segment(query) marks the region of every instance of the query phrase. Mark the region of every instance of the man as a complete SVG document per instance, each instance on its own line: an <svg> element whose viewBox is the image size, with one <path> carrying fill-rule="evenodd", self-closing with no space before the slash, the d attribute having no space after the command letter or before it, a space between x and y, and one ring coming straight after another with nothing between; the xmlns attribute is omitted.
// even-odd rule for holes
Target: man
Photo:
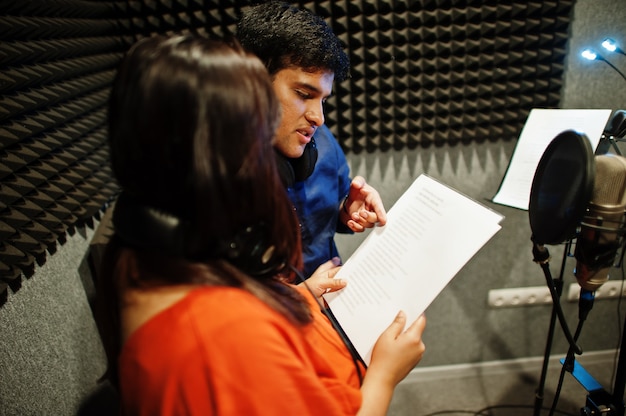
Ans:
<svg viewBox="0 0 626 416"><path fill-rule="evenodd" d="M382 226L386 223L386 213L379 193L360 176L350 180L349 169L343 150L324 123L324 104L331 93L334 80L341 81L349 76L349 60L339 40L325 21L307 10L297 8L283 2L272 1L246 9L237 26L237 38L244 48L258 56L266 65L282 107L282 118L274 139L281 176L300 221L304 259L304 276L310 276L317 267L331 259L339 258L334 239L335 232L361 232L378 224Z"/></svg>

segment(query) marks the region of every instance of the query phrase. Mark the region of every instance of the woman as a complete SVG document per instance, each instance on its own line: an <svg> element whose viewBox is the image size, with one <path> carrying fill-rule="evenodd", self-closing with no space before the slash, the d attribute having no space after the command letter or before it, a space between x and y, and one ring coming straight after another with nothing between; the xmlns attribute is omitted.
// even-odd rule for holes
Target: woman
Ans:
<svg viewBox="0 0 626 416"><path fill-rule="evenodd" d="M109 131L112 168L122 190L113 212L115 234L108 246L100 296L102 333L109 360L108 375L120 389L122 411L126 414L199 414L204 415L305 414L385 414L395 385L418 363L425 349L421 339L426 319L420 318L404 332L405 318L401 312L376 344L367 373L351 354L320 308L316 295L345 286L332 278L338 269L329 262L321 267L306 286L293 286L294 273L302 264L298 224L275 167L271 142L279 117L279 105L263 63L234 45L180 36L143 39L130 49L116 76L110 98Z"/></svg>

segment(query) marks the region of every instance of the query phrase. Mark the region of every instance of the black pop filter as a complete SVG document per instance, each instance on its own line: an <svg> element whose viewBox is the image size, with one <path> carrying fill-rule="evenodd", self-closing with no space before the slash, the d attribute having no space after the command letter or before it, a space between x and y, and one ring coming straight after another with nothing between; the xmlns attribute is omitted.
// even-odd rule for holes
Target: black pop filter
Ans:
<svg viewBox="0 0 626 416"><path fill-rule="evenodd" d="M529 204L529 217L534 243L539 245L550 244L559 244L574 237L592 197L595 175L594 152L586 135L572 130L567 130L557 135L548 146L541 158L535 173L531 189Z"/></svg>

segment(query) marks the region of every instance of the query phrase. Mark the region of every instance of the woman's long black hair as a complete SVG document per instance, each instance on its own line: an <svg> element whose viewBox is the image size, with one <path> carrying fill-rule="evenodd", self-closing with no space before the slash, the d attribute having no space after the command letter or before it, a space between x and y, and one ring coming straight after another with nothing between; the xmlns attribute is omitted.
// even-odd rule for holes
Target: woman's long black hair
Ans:
<svg viewBox="0 0 626 416"><path fill-rule="evenodd" d="M109 115L109 139L112 168L124 196L131 203L118 206L114 215L130 221L120 221L120 227L130 228L115 233L108 246L98 287L99 322L109 362L108 375L116 382L116 360L121 347L119 310L123 289L191 283L240 287L254 294L298 326L310 322L312 316L302 297L286 283L280 267L255 276L240 267L224 251L242 230L262 228L263 254L299 269L302 263L299 226L277 172L271 141L280 116L280 107L267 72L260 60L246 53L233 41L228 43L184 36L157 36L141 40L130 49L118 70L110 96ZM165 233L172 232L175 238L163 238L163 244L142 244L141 218L147 211L150 220L163 221ZM137 233L138 241L127 236Z"/></svg>

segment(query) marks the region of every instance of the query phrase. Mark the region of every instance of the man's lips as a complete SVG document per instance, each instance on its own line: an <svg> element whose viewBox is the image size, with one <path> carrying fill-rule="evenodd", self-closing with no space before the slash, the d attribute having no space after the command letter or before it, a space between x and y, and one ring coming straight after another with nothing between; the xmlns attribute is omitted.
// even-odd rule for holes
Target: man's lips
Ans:
<svg viewBox="0 0 626 416"><path fill-rule="evenodd" d="M300 135L300 136L304 138L304 139L303 143L306 144L310 142L316 130L315 128L307 128L303 129L299 129L295 131Z"/></svg>

